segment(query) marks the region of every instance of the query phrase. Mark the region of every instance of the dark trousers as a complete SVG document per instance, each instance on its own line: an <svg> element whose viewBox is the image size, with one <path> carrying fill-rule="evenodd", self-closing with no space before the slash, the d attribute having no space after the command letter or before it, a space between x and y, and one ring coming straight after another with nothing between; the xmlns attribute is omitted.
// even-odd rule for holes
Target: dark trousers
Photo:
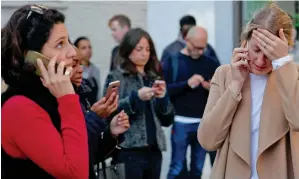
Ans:
<svg viewBox="0 0 299 179"><path fill-rule="evenodd" d="M162 154L160 150L156 147L144 147L146 148L130 149L123 149L118 152L115 156L113 162L114 163L124 163L125 165L126 179L160 179L161 168L162 160Z"/></svg>
<svg viewBox="0 0 299 179"><path fill-rule="evenodd" d="M172 147L172 157L169 171L168 175L168 179L188 178L193 179L200 179L201 177L207 151L201 147L197 139L197 131L199 123L186 124L184 123L175 122L173 126L171 141ZM191 146L191 167L190 165L191 171L189 172L187 171L186 156L187 149L190 144ZM213 165L216 156L216 152L210 153L211 162Z"/></svg>

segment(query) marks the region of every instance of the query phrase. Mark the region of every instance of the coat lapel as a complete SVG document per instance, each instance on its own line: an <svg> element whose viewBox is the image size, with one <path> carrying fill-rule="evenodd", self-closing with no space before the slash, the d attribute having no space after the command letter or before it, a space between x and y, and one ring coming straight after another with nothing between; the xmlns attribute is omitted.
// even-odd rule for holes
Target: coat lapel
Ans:
<svg viewBox="0 0 299 179"><path fill-rule="evenodd" d="M245 81L241 92L242 96L242 99L239 104L232 123L231 130L230 141L232 149L239 157L243 159L245 163L249 166L251 166L250 151L250 143L251 133L250 129L251 123L251 100L250 81L250 77L248 76Z"/></svg>
<svg viewBox="0 0 299 179"><path fill-rule="evenodd" d="M276 78L275 73L271 73L268 79L264 95L262 107L260 120L259 139L259 143L258 156L261 156L263 152L265 152L268 148L274 144L286 134L289 130L289 126L284 113L281 99L279 95L278 90L276 86Z"/></svg>

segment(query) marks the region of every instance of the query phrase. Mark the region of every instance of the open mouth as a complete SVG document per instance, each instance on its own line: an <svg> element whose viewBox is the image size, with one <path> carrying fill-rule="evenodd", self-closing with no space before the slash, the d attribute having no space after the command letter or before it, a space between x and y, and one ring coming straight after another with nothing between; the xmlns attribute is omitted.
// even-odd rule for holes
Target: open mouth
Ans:
<svg viewBox="0 0 299 179"><path fill-rule="evenodd" d="M255 64L256 69L260 71L265 69L266 67L267 66L262 67Z"/></svg>

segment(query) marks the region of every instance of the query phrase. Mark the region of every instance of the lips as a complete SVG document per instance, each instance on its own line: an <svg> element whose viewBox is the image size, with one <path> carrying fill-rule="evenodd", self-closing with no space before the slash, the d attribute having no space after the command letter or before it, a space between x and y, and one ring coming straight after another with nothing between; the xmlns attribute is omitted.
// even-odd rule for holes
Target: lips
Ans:
<svg viewBox="0 0 299 179"><path fill-rule="evenodd" d="M265 67L261 67L255 64L257 70L262 70L266 68L266 65Z"/></svg>

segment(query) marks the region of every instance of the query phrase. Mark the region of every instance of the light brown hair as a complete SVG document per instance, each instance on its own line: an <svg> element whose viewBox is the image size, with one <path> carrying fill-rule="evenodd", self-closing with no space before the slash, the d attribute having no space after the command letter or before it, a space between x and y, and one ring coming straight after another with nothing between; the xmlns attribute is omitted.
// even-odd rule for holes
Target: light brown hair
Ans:
<svg viewBox="0 0 299 179"><path fill-rule="evenodd" d="M277 36L279 36L279 31L282 27L285 36L288 41L288 46L293 46L292 35L292 27L293 29L292 21L288 13L281 9L276 3L272 2L270 2L263 8L256 12L251 21L247 24L243 30L241 37L241 43L250 39L253 31L254 30L258 28L266 29L267 30L273 34Z"/></svg>
<svg viewBox="0 0 299 179"><path fill-rule="evenodd" d="M121 25L119 26L125 27L123 26L128 26L129 30L131 28L131 24L130 20L127 16L122 14L119 14L114 16L109 20L108 25L110 27L112 22L115 21L116 21Z"/></svg>

